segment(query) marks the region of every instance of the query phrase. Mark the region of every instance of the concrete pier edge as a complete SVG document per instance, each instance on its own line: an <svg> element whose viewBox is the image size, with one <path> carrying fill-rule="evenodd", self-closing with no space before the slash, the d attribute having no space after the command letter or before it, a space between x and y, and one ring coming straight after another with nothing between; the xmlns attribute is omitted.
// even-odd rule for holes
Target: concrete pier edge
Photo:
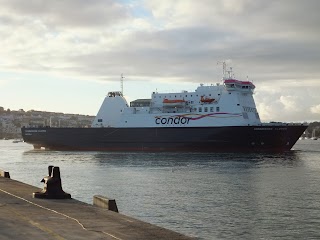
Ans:
<svg viewBox="0 0 320 240"><path fill-rule="evenodd" d="M93 198L93 205L113 211L118 213L119 212L117 207L116 200L114 199L110 199L104 196L100 195L94 195Z"/></svg>
<svg viewBox="0 0 320 240"><path fill-rule="evenodd" d="M38 199L32 197L32 193L42 189L9 178L9 172L0 170L0 223L1 235L6 236L6 239L22 239L26 240L43 239L71 239L82 240L92 239L129 240L170 239L174 240L195 239L174 231L153 225L108 209L116 201L100 195L95 195L96 202L100 202L93 205L82 202L75 199ZM105 206L108 205L108 208L100 208Z"/></svg>

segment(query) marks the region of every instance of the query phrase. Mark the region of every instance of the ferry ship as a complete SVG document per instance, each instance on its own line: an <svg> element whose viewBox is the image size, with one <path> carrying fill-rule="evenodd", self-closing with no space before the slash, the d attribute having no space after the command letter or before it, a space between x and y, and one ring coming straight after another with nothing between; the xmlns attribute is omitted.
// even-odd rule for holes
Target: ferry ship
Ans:
<svg viewBox="0 0 320 240"><path fill-rule="evenodd" d="M243 81L235 79L230 71L226 71L226 67L224 62L223 67L223 77L221 82L207 86L200 84L195 91L190 92L186 91L166 93L153 92L150 99L138 99L128 104L123 95L123 91L112 91L107 94L90 128L58 128L45 126L39 127L22 127L23 141L33 145L34 149L96 151L193 151L206 152L273 151L280 152L289 151L307 128L307 124L288 123L278 122L262 123L257 110L253 96L255 85L250 81Z"/></svg>

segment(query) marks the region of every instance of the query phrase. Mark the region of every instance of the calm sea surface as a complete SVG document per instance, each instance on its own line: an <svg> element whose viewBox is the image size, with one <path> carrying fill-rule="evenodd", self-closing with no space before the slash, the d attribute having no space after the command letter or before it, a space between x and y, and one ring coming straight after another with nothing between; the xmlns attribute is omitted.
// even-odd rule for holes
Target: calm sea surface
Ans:
<svg viewBox="0 0 320 240"><path fill-rule="evenodd" d="M11 178L42 188L40 181L47 173L48 165L60 166L63 189L77 199L92 204L93 195L99 194L116 199L119 211L124 214L200 239L320 239L320 140L299 140L291 152L283 154L266 154L162 153L123 153L83 152L35 151L32 146L25 143L13 143L9 140L0 140L0 168L10 172Z"/></svg>

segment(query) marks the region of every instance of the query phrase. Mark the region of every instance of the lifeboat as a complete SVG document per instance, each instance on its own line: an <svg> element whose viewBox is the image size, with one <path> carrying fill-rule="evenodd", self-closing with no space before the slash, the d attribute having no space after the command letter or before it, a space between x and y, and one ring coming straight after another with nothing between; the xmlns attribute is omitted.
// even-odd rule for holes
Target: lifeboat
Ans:
<svg viewBox="0 0 320 240"><path fill-rule="evenodd" d="M215 99L206 97L205 96L201 96L201 97L200 101L203 103L211 103L215 101Z"/></svg>
<svg viewBox="0 0 320 240"><path fill-rule="evenodd" d="M185 103L185 100L177 99L173 100L165 99L164 98L163 103Z"/></svg>
<svg viewBox="0 0 320 240"><path fill-rule="evenodd" d="M166 106L175 107L177 107L181 106L180 107L185 105L186 101L182 99L166 99L166 97L163 101L163 105Z"/></svg>

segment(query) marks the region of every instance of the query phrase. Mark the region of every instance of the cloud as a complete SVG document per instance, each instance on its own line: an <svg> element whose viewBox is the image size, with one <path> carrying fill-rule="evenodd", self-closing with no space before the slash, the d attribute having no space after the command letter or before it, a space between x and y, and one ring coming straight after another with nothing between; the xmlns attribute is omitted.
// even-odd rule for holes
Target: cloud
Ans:
<svg viewBox="0 0 320 240"><path fill-rule="evenodd" d="M86 27L107 26L127 19L129 15L128 10L125 6L120 4L113 0L92 0L89 2L85 0L48 1L40 0L33 1L13 0L1 0L2 12L4 13L8 13L16 18L24 19L28 21L38 20L49 26L54 26L54 28L77 27Z"/></svg>
<svg viewBox="0 0 320 240"><path fill-rule="evenodd" d="M285 37L289 34L304 38L314 34L319 35L318 31L314 31L317 27L320 17L315 10L320 7L319 1L315 0L309 0L305 3L298 0L277 1L273 0L269 1L258 0L254 1L250 0L218 0L214 1L208 0L197 1L187 0L178 0L174 1L166 0L148 0L146 3L155 18L160 22L166 23L165 25L173 28L184 26L199 26L199 25L211 27L213 26L220 29L225 29L247 35L254 36L257 38L264 37ZM304 35L300 35L301 32L307 33Z"/></svg>
<svg viewBox="0 0 320 240"><path fill-rule="evenodd" d="M299 121L307 121L316 120L318 116L310 110L310 107L314 105L315 102L319 102L318 90L320 86L320 81L317 86L310 87L309 84L303 85L303 82L298 85L291 86L287 84L284 84L279 86L275 84L262 83L260 87L257 88L254 97L256 101L257 108L260 114L261 119L265 121L273 121L276 119L279 121L288 121L288 120L296 122Z"/></svg>
<svg viewBox="0 0 320 240"><path fill-rule="evenodd" d="M118 81L120 73L125 73L127 81L151 79L158 82L201 83L214 83L221 79L221 66L217 66L218 61L231 59L236 78L244 79L248 76L257 86L256 100L263 118L270 119L275 116L285 119L297 119L303 117L314 117L314 103L320 102L316 89L320 89L320 50L319 45L320 33L318 25L320 21L320 2L316 0L301 1L297 0L270 1L256 0L204 0L200 1L186 0L151 0L131 1L97 0L90 1L82 0L50 1L0 0L0 34L1 52L0 71L25 72L39 72L55 75L69 76L87 79L98 79L102 81Z"/></svg>
<svg viewBox="0 0 320 240"><path fill-rule="evenodd" d="M320 114L320 104L316 105L315 105L310 108L310 111L314 114Z"/></svg>
<svg viewBox="0 0 320 240"><path fill-rule="evenodd" d="M299 102L298 99L298 97L294 96L280 96L280 101L279 101L287 111L294 112L295 112L299 111L299 107L297 103Z"/></svg>
<svg viewBox="0 0 320 240"><path fill-rule="evenodd" d="M301 78L319 75L319 60L320 50L309 33L318 33L319 31L304 32L304 28L296 29L296 36L284 38L296 24L290 22L299 11L295 4L289 4L293 11L291 16L287 5L271 1L267 3L263 1L205 1L198 2L185 0L171 1L146 1L144 9L152 14L133 17L132 6L123 4L110 0L79 1L73 0L63 1L42 1L2 0L2 17L5 24L0 27L0 35L4 49L2 53L7 59L7 64L2 65L10 68L30 71L57 71L91 77L104 77L111 72L112 75L122 69L135 76L180 78L184 81L208 81L217 76L220 71L216 66L216 62L225 59L232 59L235 66L237 76L244 78L249 75L260 81ZM319 16L311 13L311 7L301 7L301 10L310 10L308 15L301 18L300 26L311 22L308 16L315 18ZM10 36L5 36L10 29L15 29ZM309 40L304 42L300 39L302 35ZM311 1L316 7L318 2ZM298 7L302 4L297 2ZM299 68L303 66L303 71Z"/></svg>

